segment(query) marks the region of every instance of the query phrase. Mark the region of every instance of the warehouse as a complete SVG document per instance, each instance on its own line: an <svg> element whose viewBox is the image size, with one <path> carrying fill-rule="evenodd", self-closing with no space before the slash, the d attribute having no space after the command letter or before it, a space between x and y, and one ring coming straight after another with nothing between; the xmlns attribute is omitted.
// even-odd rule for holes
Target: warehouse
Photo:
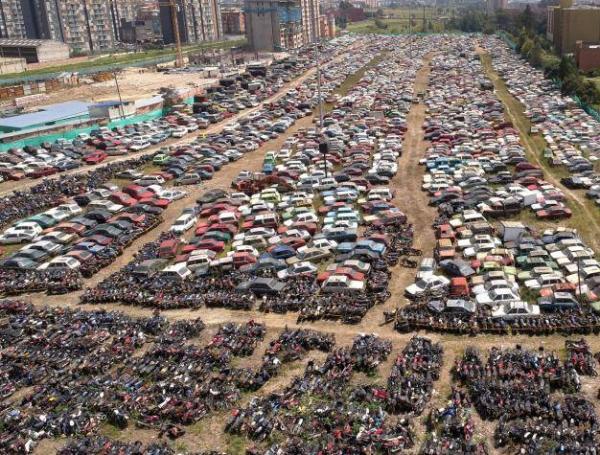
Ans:
<svg viewBox="0 0 600 455"><path fill-rule="evenodd" d="M57 125L76 120L80 120L89 119L89 104L84 102L76 101L61 103L47 106L36 112L29 113L0 119L0 132L5 133L28 130L33 130L50 126Z"/></svg>
<svg viewBox="0 0 600 455"><path fill-rule="evenodd" d="M57 41L49 40L25 39L0 39L0 57L20 58L24 58L28 64L33 63L42 63L69 59L69 47L65 44Z"/></svg>

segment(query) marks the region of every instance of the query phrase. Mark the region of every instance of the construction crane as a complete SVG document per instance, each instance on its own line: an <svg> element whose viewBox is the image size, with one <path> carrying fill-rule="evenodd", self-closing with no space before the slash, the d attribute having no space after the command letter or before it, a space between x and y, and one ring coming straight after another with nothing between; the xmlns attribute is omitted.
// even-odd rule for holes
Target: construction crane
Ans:
<svg viewBox="0 0 600 455"><path fill-rule="evenodd" d="M175 41L176 49L176 67L180 68L184 66L184 61L181 43L181 39L180 35L178 13L178 7L177 0L166 0L168 1L158 2L159 6L163 6L171 8L171 17L174 37Z"/></svg>

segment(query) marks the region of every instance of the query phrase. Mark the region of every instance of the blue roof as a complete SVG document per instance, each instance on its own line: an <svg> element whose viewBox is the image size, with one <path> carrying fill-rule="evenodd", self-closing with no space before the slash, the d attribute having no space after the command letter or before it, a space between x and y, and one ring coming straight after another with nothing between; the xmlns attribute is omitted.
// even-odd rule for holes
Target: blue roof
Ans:
<svg viewBox="0 0 600 455"><path fill-rule="evenodd" d="M0 119L0 128L25 129L53 122L66 120L88 114L88 109L89 103L78 101L71 101L67 102L46 106L39 111Z"/></svg>

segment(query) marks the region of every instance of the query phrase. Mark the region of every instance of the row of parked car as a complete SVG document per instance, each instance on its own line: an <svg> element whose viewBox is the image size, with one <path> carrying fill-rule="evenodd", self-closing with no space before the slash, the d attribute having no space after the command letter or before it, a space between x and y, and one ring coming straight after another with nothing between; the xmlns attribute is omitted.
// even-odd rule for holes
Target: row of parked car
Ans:
<svg viewBox="0 0 600 455"><path fill-rule="evenodd" d="M96 189L74 197L73 200L17 223L0 235L0 244L28 244L0 261L0 267L6 269L77 270L84 265L112 252L109 247L124 247L135 238L153 227L161 220L160 214L173 200L164 197L164 190L158 186L146 188L133 184L120 188L113 184L107 183Z"/></svg>
<svg viewBox="0 0 600 455"><path fill-rule="evenodd" d="M571 97L563 95L551 80L545 78L543 72L532 67L529 63L522 59L498 38L486 38L484 44L491 55L494 68L505 81L510 93L521 102L525 109L525 114L531 122L531 132L542 136L547 144L544 157L552 166L559 166L568 171L570 175L562 178L561 182L567 187L575 189L587 189L587 197L595 201L596 205L600 206L600 176L597 165L600 155L600 122L581 108Z"/></svg>
<svg viewBox="0 0 600 455"><path fill-rule="evenodd" d="M425 136L432 143L421 161L427 171L423 178L423 188L430 196L430 204L437 207L440 215L435 225L437 242L434 257L423 260L417 273L416 282L405 290L409 298L419 300L424 298L435 312L485 313L495 318L509 319L540 315L540 311L553 311L577 308L581 297L596 302L600 283L600 268L594 253L573 230L551 226L539 232L520 222L511 220L523 210L533 210L537 218L543 220L568 218L571 214L560 190L543 180L543 170L527 161L517 132L504 117L502 106L489 87L479 57L474 51L476 39L469 37L437 38L445 53L433 58L426 103L429 116L424 125Z"/></svg>
<svg viewBox="0 0 600 455"><path fill-rule="evenodd" d="M180 138L228 118L237 113L256 106L280 90L285 83L290 81L315 64L311 57L313 50L306 48L300 52L298 58L265 68L264 72L254 73L247 72L232 78L222 80L218 86L209 88L206 95L197 98L193 110L184 106L173 111L161 118L113 128L103 127L93 130L89 133L80 133L74 140L60 139L53 143L45 143L38 147L13 148L0 155L0 181L9 180L20 180L26 178L40 178L68 170L100 163L110 156L125 155L132 152L137 152L163 143L171 138ZM328 60L354 42L358 38L342 38L323 47L321 59Z"/></svg>

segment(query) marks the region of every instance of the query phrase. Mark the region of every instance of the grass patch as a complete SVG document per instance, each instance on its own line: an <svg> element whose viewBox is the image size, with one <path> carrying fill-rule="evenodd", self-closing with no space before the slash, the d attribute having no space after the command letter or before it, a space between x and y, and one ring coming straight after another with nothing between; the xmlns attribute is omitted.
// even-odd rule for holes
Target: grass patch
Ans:
<svg viewBox="0 0 600 455"><path fill-rule="evenodd" d="M244 455L246 451L246 440L242 436L234 435L227 435L227 452L232 455Z"/></svg>
<svg viewBox="0 0 600 455"><path fill-rule="evenodd" d="M166 57L171 57L175 58L176 53L174 49L161 49L137 53L115 54L87 61L70 64L51 66L20 73L12 73L0 75L0 81L8 79L12 79L21 75L30 76L39 76L50 75L54 73L67 72L73 72L85 70L92 70L96 68L100 71L104 70L113 65L129 65L134 66L136 63L155 58L158 59ZM246 40L242 39L241 40L223 41L188 46L183 48L184 55L185 54L203 49L226 49L244 44Z"/></svg>
<svg viewBox="0 0 600 455"><path fill-rule="evenodd" d="M104 422L100 425L99 429L100 433L108 438L113 439L117 439L121 436L121 431L116 427L106 422Z"/></svg>

